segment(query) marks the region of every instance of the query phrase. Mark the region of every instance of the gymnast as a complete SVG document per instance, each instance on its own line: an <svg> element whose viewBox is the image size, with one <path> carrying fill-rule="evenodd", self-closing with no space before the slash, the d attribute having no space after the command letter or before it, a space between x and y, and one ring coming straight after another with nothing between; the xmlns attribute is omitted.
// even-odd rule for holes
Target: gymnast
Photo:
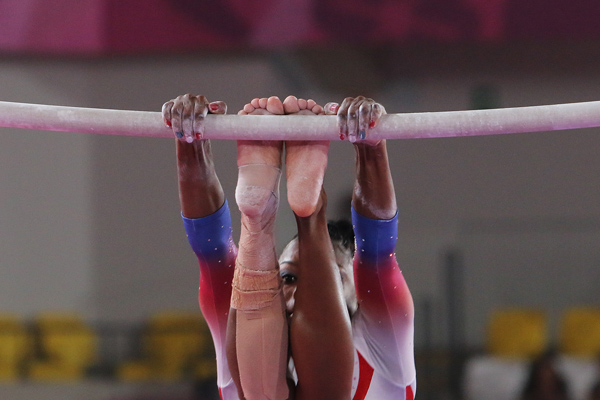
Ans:
<svg viewBox="0 0 600 400"><path fill-rule="evenodd" d="M340 133L355 143L357 171L352 203L356 248L355 253L352 229L339 223L328 226L325 218L326 198L322 185L327 159L328 142L285 142L285 155L289 203L296 216L298 235L286 246L277 263L272 227L279 202L278 192L284 142L238 141L238 183L235 197L242 214L242 225L238 252L233 242L228 206L214 168L209 141L202 139L204 117L209 113L224 114L227 106L222 102L209 102L202 96L185 95L164 104L163 117L176 135L179 187L183 219L191 246L198 257L201 270L199 300L202 311L210 327L217 352L218 384L222 399L366 399L412 399L416 388L413 348L413 302L394 255L397 231L396 203L384 140L369 141L368 132L385 112L381 105L363 97L345 99L341 106L331 102L323 108L312 101L287 97L283 103L275 97L252 100L239 114L337 114ZM287 377L288 358L292 359Z"/></svg>

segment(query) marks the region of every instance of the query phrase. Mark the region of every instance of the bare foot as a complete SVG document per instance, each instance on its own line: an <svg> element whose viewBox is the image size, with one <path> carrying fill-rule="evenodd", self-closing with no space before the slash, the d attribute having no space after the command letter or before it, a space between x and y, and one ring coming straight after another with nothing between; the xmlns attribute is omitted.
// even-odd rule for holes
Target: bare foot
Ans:
<svg viewBox="0 0 600 400"><path fill-rule="evenodd" d="M330 141L286 141L286 169L288 200L291 208L298 217L307 217L314 213L318 204L327 163L327 155ZM293 96L288 96L283 103L284 114L309 115L315 115L324 114L323 108L312 100L297 99Z"/></svg>
<svg viewBox="0 0 600 400"><path fill-rule="evenodd" d="M279 179L282 163L283 141L275 141L247 140L237 142L238 154L237 160L239 169L238 183L236 189L236 200L242 213L251 218L262 217L265 212L271 213L273 218L278 205L279 193ZM240 111L238 115L258 115L271 114L280 115L284 114L283 104L279 98L274 96L269 98L255 98Z"/></svg>

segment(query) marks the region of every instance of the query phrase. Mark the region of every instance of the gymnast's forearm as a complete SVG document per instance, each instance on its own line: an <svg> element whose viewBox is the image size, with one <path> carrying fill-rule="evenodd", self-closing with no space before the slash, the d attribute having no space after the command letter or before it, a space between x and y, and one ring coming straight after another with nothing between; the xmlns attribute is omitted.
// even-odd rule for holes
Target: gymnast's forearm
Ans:
<svg viewBox="0 0 600 400"><path fill-rule="evenodd" d="M224 203L225 198L223 190L216 173L213 160L210 141L208 140L201 140L188 143L177 140L176 145L179 193L181 208L183 215L188 218L201 218L212 214L218 210Z"/></svg>
<svg viewBox="0 0 600 400"><path fill-rule="evenodd" d="M358 213L368 218L375 219L391 219L396 213L397 209L394 186L389 165L386 143L384 140L375 145L360 143L355 144L356 156L356 178L353 193L352 205Z"/></svg>

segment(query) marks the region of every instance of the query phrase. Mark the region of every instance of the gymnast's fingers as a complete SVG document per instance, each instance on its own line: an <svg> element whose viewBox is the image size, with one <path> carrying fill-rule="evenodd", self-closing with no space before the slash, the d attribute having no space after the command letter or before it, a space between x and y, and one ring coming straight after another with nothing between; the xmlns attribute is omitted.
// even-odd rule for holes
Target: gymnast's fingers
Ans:
<svg viewBox="0 0 600 400"><path fill-rule="evenodd" d="M373 103L372 99L366 99L360 103L358 110L358 138L363 141L367 136L368 131L371 121L372 117Z"/></svg>
<svg viewBox="0 0 600 400"><path fill-rule="evenodd" d="M208 113L209 108L208 101L204 96L194 96L192 99L193 107L191 120L192 119L193 124L192 131L194 138L199 140L203 139L204 131L204 124L205 118Z"/></svg>
<svg viewBox="0 0 600 400"><path fill-rule="evenodd" d="M369 126L371 128L375 127L378 123L381 117L386 114L386 111L384 106L379 103L375 103L372 107L371 114L371 120Z"/></svg>
<svg viewBox="0 0 600 400"><path fill-rule="evenodd" d="M340 106L338 103L334 102L328 102L323 108L324 113L327 115L336 115Z"/></svg>
<svg viewBox="0 0 600 400"><path fill-rule="evenodd" d="M182 125L182 119L183 101L182 96L178 96L173 102L171 109L171 118L172 130L175 134L177 138L182 141L185 141L184 136Z"/></svg>
<svg viewBox="0 0 600 400"><path fill-rule="evenodd" d="M175 101L171 100L163 104L162 108L162 112L163 120L166 126L170 128L172 127L171 119L172 119L171 113L174 102Z"/></svg>
<svg viewBox="0 0 600 400"><path fill-rule="evenodd" d="M348 137L349 141L353 143L362 138L363 134L359 134L358 118L358 112L361 105L365 99L362 95L352 100L349 105L348 110L347 124L348 130Z"/></svg>
<svg viewBox="0 0 600 400"><path fill-rule="evenodd" d="M195 140L194 128L194 118L195 106L194 108L195 97L189 94L185 94L182 99L181 116L181 128L186 142L191 143Z"/></svg>
<svg viewBox="0 0 600 400"><path fill-rule="evenodd" d="M372 99L366 98L360 106L359 113L359 133L358 138L361 144L363 143L374 146L380 143L381 139L374 140L369 138L369 131L377 125L382 115L386 113L385 109L381 104L377 103Z"/></svg>
<svg viewBox="0 0 600 400"><path fill-rule="evenodd" d="M343 137L347 137L349 133L347 121L348 117L348 109L350 105L354 98L349 97L345 99L339 107L337 113L337 124L339 133Z"/></svg>
<svg viewBox="0 0 600 400"><path fill-rule="evenodd" d="M227 105L225 102L221 101L214 101L209 104L209 112L212 114L226 114L227 110Z"/></svg>

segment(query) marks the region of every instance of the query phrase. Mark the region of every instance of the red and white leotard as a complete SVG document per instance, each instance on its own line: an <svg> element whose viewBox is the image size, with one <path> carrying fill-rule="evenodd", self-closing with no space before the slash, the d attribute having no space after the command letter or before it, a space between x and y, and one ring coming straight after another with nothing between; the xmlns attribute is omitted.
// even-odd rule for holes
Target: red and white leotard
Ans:
<svg viewBox="0 0 600 400"><path fill-rule="evenodd" d="M354 275L359 308L352 318L353 336L359 362L359 371L355 371L354 378L357 382L353 400L372 399L384 400L391 399L413 400L416 389L416 374L414 360L414 307L410 292L396 261L395 246L397 241L398 223L397 215L389 220L376 220L365 218L352 209L352 218L356 241L356 251L354 259Z"/></svg>
<svg viewBox="0 0 600 400"><path fill-rule="evenodd" d="M395 257L398 223L397 216L390 220L376 220L365 218L353 210L352 216L357 245L354 261L354 273L359 306L352 319L354 342L356 350L352 400L413 400L416 389L416 378L413 343L414 329L414 310L412 298ZM217 383L223 400L239 400L238 394L230 374L225 354L225 339L235 261L237 249L232 239L231 220L227 201L220 210L209 216L198 219L183 218L189 242L199 260L200 272L199 305L211 331L217 356Z"/></svg>

